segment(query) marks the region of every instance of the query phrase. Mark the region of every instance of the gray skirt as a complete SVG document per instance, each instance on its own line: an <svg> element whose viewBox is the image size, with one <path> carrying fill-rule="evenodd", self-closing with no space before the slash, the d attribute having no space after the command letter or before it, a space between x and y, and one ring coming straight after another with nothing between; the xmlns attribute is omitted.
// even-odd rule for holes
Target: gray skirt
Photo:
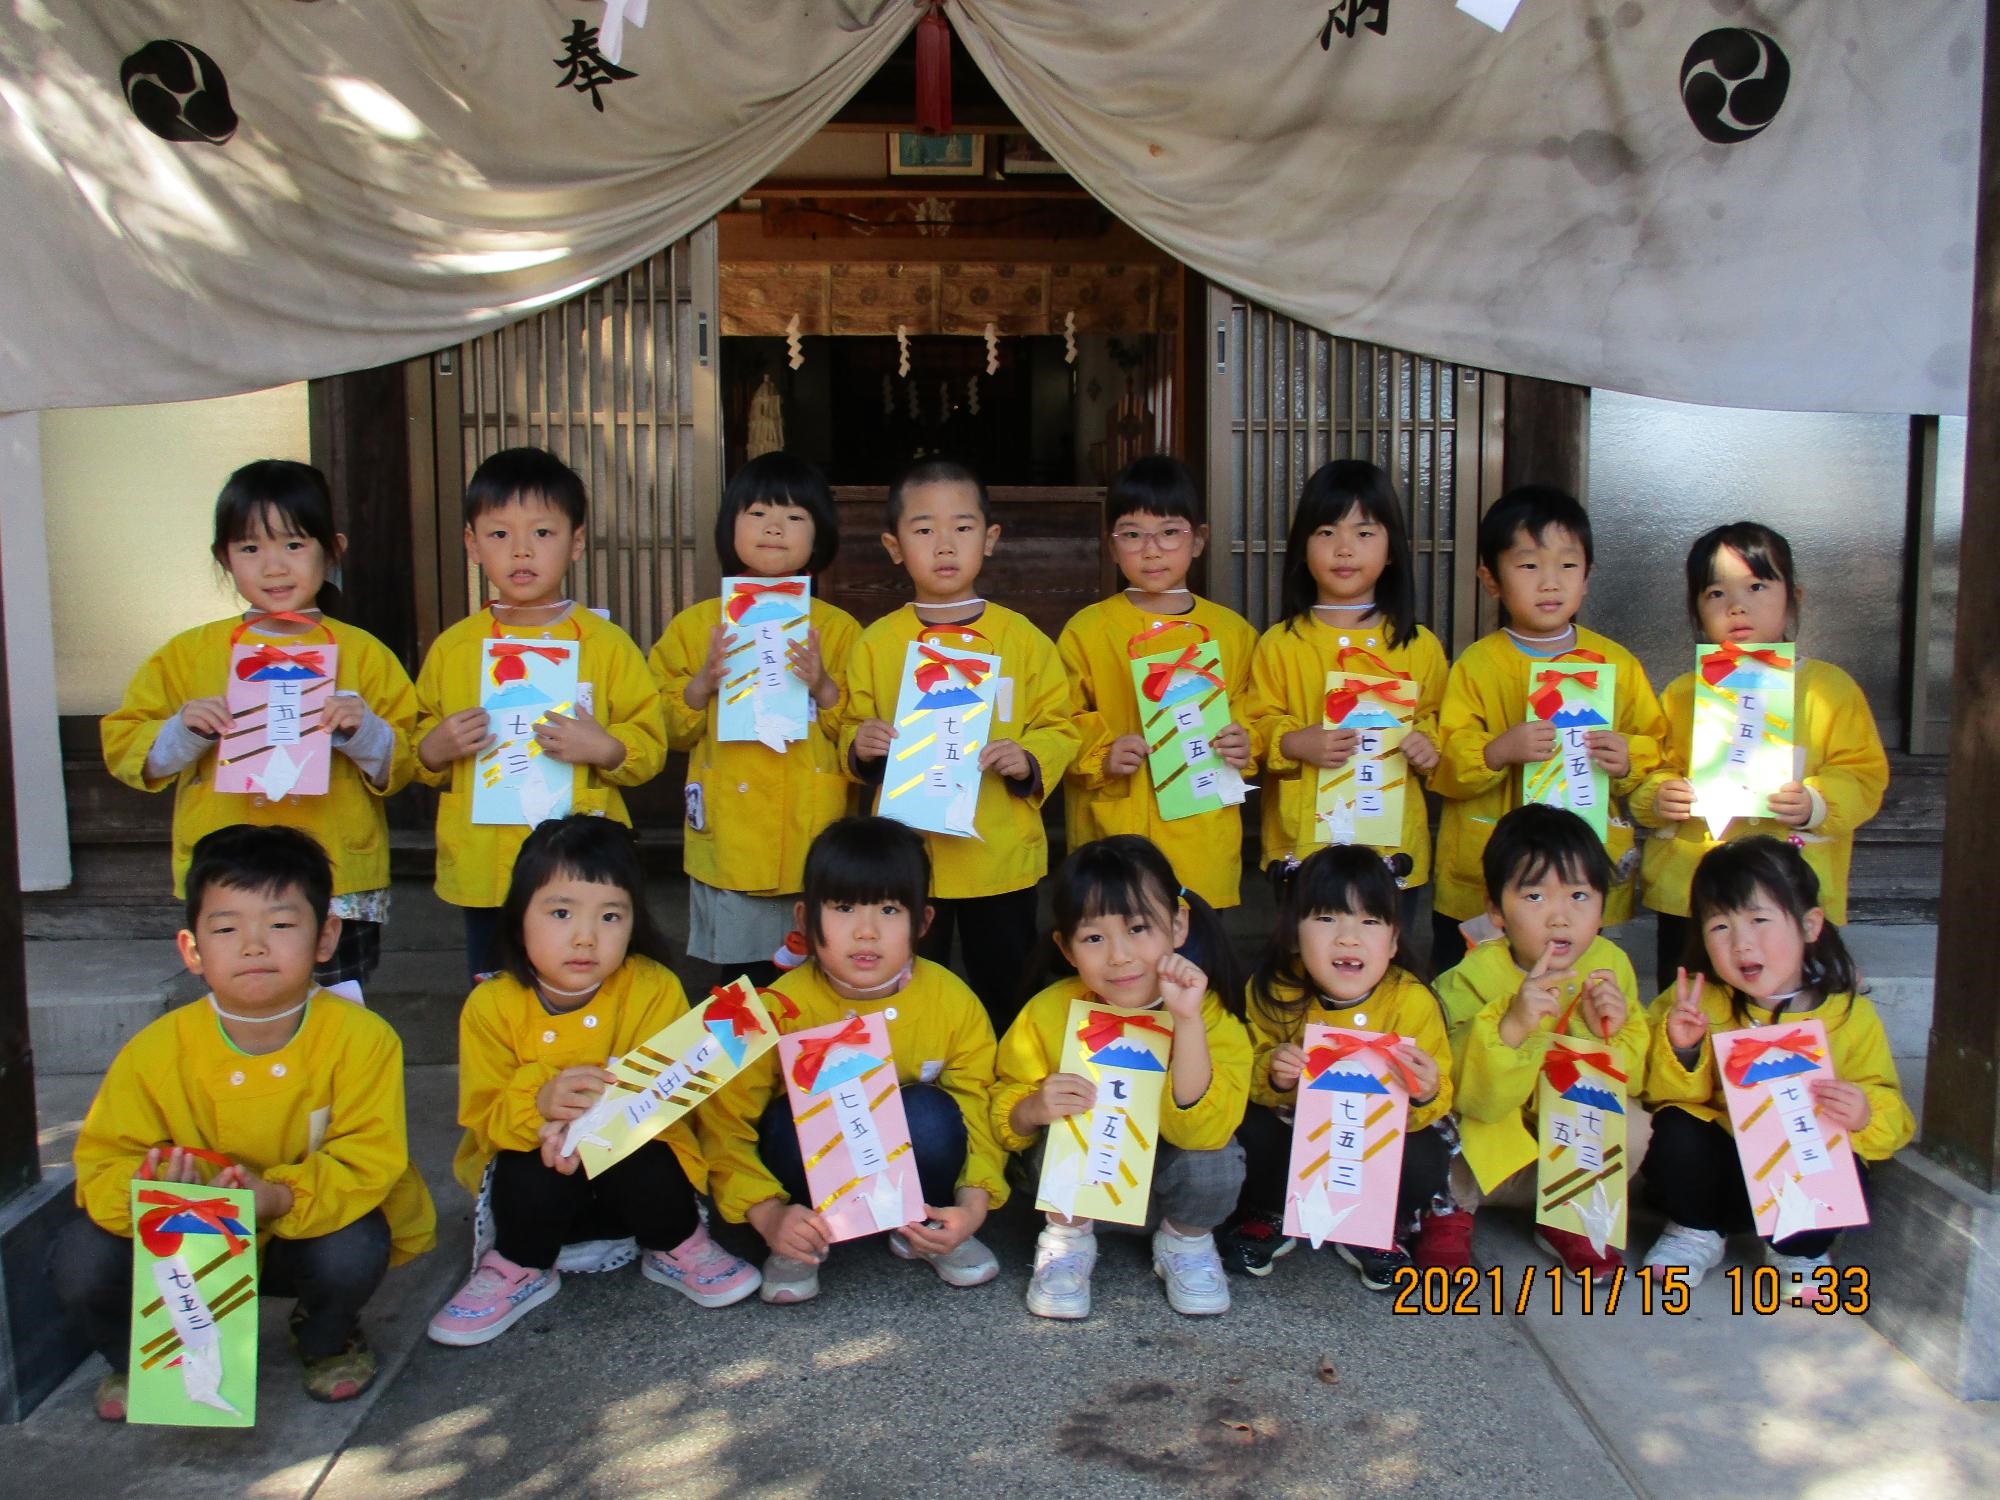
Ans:
<svg viewBox="0 0 2000 1500"><path fill-rule="evenodd" d="M691 878L689 902L690 924L688 947L689 957L720 965L771 961L793 926L794 896L758 896L712 887Z"/></svg>

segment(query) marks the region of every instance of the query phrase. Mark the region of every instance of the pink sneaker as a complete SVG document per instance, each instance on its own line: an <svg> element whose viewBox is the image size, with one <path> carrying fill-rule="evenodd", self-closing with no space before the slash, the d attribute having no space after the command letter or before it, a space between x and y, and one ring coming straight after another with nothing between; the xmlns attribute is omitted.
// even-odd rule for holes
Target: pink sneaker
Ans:
<svg viewBox="0 0 2000 1500"><path fill-rule="evenodd" d="M701 1227L672 1251L648 1250L641 1261L644 1277L678 1291L699 1306L714 1308L727 1306L743 1300L758 1290L763 1278L755 1267L728 1252L711 1238L705 1226Z"/></svg>
<svg viewBox="0 0 2000 1500"><path fill-rule="evenodd" d="M430 1323L427 1334L433 1342L456 1347L476 1346L496 1338L528 1312L556 1295L561 1286L561 1275L554 1270L535 1270L519 1266L494 1251L488 1251L480 1260L472 1276Z"/></svg>

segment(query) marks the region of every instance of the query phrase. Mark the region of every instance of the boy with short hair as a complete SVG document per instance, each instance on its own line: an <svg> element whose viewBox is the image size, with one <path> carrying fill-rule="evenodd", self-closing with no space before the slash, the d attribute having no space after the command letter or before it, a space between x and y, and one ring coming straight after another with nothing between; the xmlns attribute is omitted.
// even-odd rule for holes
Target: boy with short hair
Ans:
<svg viewBox="0 0 2000 1500"><path fill-rule="evenodd" d="M864 630L850 658L847 701L840 734L841 761L858 782L881 785L898 731L891 725L910 643L999 657L993 723L979 754L981 781L974 819L975 838L924 834L933 872L934 920L918 951L936 964L949 964L954 931L960 938L967 980L1001 1033L1018 1008L1023 965L1036 936L1036 884L1048 871L1041 805L1059 783L1079 748L1070 689L1054 644L1024 616L978 597L976 583L1000 536L984 484L964 465L935 457L915 463L890 489L882 545L911 578L916 598Z"/></svg>
<svg viewBox="0 0 2000 1500"><path fill-rule="evenodd" d="M98 1416L121 1421L126 1413L133 1260L130 1185L135 1177L252 1190L264 1260L262 1292L300 1297L291 1324L308 1394L324 1402L353 1399L375 1380L377 1362L359 1329L358 1314L389 1268L433 1247L436 1219L430 1195L408 1156L401 1043L381 1017L315 986L311 974L339 942L340 918L330 917L331 863L310 836L288 827L235 825L209 833L196 843L186 878L187 927L177 938L184 963L210 986L210 994L152 1022L120 1048L86 1117L75 1148L76 1194L86 1216L67 1224L50 1246L50 1275L59 1300L112 1368L96 1390ZM211 1179L196 1150L229 1158Z"/></svg>
<svg viewBox="0 0 2000 1500"><path fill-rule="evenodd" d="M1532 803L1502 817L1482 853L1486 915L1502 936L1478 944L1434 986L1445 1008L1454 1062L1455 1105L1463 1155L1454 1163L1452 1193L1458 1203L1533 1201L1538 1083L1549 1050L1559 1039L1576 1050L1607 1057L1624 1077L1627 1100L1639 1098L1649 1035L1631 964L1624 952L1599 934L1613 870L1603 845L1582 818L1565 810ZM1472 1208L1426 1218L1417 1259L1424 1264L1471 1264L1461 1253L1470 1244ZM1537 1238L1572 1274L1606 1280L1623 1264L1615 1253L1598 1254L1584 1235L1542 1226ZM1641 1161L1649 1131L1646 1113L1634 1103L1626 1112L1626 1160ZM1439 1252L1443 1245L1460 1246L1460 1256Z"/></svg>
<svg viewBox="0 0 2000 1500"><path fill-rule="evenodd" d="M1506 492L1480 522L1478 578L1502 611L1502 627L1471 645L1451 667L1440 712L1441 757L1428 783L1443 799L1435 872L1432 966L1441 973L1466 951L1460 924L1480 916L1484 903L1481 851L1497 822L1521 803L1522 767L1558 754L1560 734L1549 720L1528 721L1528 701L1543 667L1557 660L1606 663L1615 669L1615 720L1613 728L1589 732L1592 762L1607 774L1612 798L1624 798L1659 764L1667 723L1640 662L1623 646L1574 623L1588 588L1593 552L1589 518L1575 498L1550 487L1529 484ZM1631 877L1638 864L1632 824L1613 808L1606 843L1614 874L1606 903L1606 926L1628 920L1632 909Z"/></svg>
<svg viewBox="0 0 2000 1500"><path fill-rule="evenodd" d="M492 949L515 858L531 827L472 821L473 779L478 757L498 742L480 702L485 643L491 638L576 641L580 644L578 701L575 714L546 713L533 732L541 754L575 767L571 811L609 816L631 823L618 788L641 785L659 773L667 759L666 732L657 686L639 648L622 629L563 595L563 577L584 551L587 499L582 479L556 456L535 447L502 450L479 464L464 495L465 548L499 597L438 635L418 675L417 779L442 790L436 819L436 890L440 898L464 911L468 966L474 980L493 967Z"/></svg>
<svg viewBox="0 0 2000 1500"><path fill-rule="evenodd" d="M1208 529L1192 475L1180 460L1158 453L1137 460L1115 477L1105 496L1105 519L1126 589L1073 615L1058 640L1058 652L1079 700L1080 750L1066 778L1065 814L1069 849L1120 833L1144 835L1166 855L1182 883L1218 910L1239 904L1243 834L1241 806L1223 806L1180 819L1162 818L1148 763L1150 750L1131 660L1215 641L1232 714L1240 715L1248 693L1250 661L1258 636L1248 622L1230 609L1196 595L1187 587L1190 568L1206 547ZM1241 774L1251 769L1250 733L1235 719L1213 741L1215 751Z"/></svg>

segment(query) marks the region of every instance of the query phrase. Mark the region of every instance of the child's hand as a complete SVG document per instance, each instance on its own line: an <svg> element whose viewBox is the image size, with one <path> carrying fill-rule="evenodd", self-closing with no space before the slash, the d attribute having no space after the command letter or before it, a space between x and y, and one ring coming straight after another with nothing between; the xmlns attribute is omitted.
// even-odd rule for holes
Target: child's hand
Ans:
<svg viewBox="0 0 2000 1500"><path fill-rule="evenodd" d="M933 1255L947 1254L977 1232L988 1215L988 1195L984 1189L960 1189L958 1196L960 1201L949 1207L925 1205L926 1220L904 1226L902 1232L906 1240L917 1249Z"/></svg>
<svg viewBox="0 0 2000 1500"><path fill-rule="evenodd" d="M1417 1105L1427 1104L1437 1096L1440 1079L1440 1071L1436 1060L1423 1048L1411 1042L1404 1041L1392 1050L1417 1080L1418 1088L1411 1096L1411 1103Z"/></svg>
<svg viewBox="0 0 2000 1500"><path fill-rule="evenodd" d="M991 741L982 751L978 760L981 771L991 771L1008 780L1023 781L1031 779L1035 764L1023 747L1009 738Z"/></svg>
<svg viewBox="0 0 2000 1500"><path fill-rule="evenodd" d="M366 706L359 697L350 693L335 693L321 710L320 727L330 735L351 735L359 730L366 717Z"/></svg>
<svg viewBox="0 0 2000 1500"><path fill-rule="evenodd" d="M1831 1123L1851 1133L1864 1130L1872 1118L1872 1108L1865 1092L1858 1085L1835 1078L1815 1081L1809 1087L1818 1113Z"/></svg>
<svg viewBox="0 0 2000 1500"><path fill-rule="evenodd" d="M1608 776L1615 779L1628 775L1630 770L1630 755L1628 742L1622 734L1609 730L1593 730L1586 733L1586 740L1590 747L1590 756L1593 763Z"/></svg>
<svg viewBox="0 0 2000 1500"><path fill-rule="evenodd" d="M179 1147L167 1149L155 1147L148 1150L138 1176L154 1180L202 1186L208 1182L207 1165L199 1158Z"/></svg>
<svg viewBox="0 0 2000 1500"><path fill-rule="evenodd" d="M608 771L622 765L627 753L625 745L606 731L587 710L579 707L574 717L551 712L543 716L534 727L535 740L549 758L564 764L589 766Z"/></svg>
<svg viewBox="0 0 2000 1500"><path fill-rule="evenodd" d="M1409 766L1417 772L1426 774L1435 768L1441 756L1439 748L1428 736L1420 732L1413 731L1404 736L1400 748Z"/></svg>
<svg viewBox="0 0 2000 1500"><path fill-rule="evenodd" d="M225 697L216 696L189 700L180 711L179 718L186 728L208 739L218 739L234 730L234 721Z"/></svg>
<svg viewBox="0 0 2000 1500"><path fill-rule="evenodd" d="M1675 1049L1684 1051L1698 1049L1708 1034L1708 1022L1700 1003L1702 981L1699 976L1690 976L1685 968L1678 968L1675 984L1675 1001L1664 1022L1669 1042Z"/></svg>
<svg viewBox="0 0 2000 1500"><path fill-rule="evenodd" d="M1545 720L1535 720L1514 725L1488 743L1483 757L1488 769L1497 771L1509 765L1545 762L1556 753L1559 736L1553 723Z"/></svg>
<svg viewBox="0 0 2000 1500"><path fill-rule="evenodd" d="M791 641L788 648L789 668L806 686L810 695L820 708L829 708L838 700L839 688L825 669L821 649L820 635L816 628L809 628L803 641Z"/></svg>
<svg viewBox="0 0 2000 1500"><path fill-rule="evenodd" d="M1208 986L1207 976L1198 966L1181 954L1170 953L1160 961L1156 972L1164 1007L1177 1021L1198 1023Z"/></svg>
<svg viewBox="0 0 2000 1500"><path fill-rule="evenodd" d="M1248 769L1251 762L1250 741L1249 733L1245 727L1232 721L1213 737L1211 744L1214 749L1228 765L1240 772Z"/></svg>
<svg viewBox="0 0 2000 1500"><path fill-rule="evenodd" d="M1663 783L1659 789L1654 804L1656 816L1667 821L1684 821L1693 816L1696 798L1695 790L1689 780L1676 778Z"/></svg>
<svg viewBox="0 0 2000 1500"><path fill-rule="evenodd" d="M1607 1041L1625 1025L1630 1008L1611 970L1592 970L1585 983L1580 1007L1591 1033Z"/></svg>
<svg viewBox="0 0 2000 1500"><path fill-rule="evenodd" d="M726 659L735 639L725 624L719 623L710 631L708 651L701 668L692 675L683 690L683 699L689 708L698 711L703 710L719 689L726 673Z"/></svg>
<svg viewBox="0 0 2000 1500"><path fill-rule="evenodd" d="M581 1165L580 1153L564 1154L562 1147L567 1125L562 1121L549 1120L540 1129L540 1158L543 1164L560 1175L573 1175Z"/></svg>
<svg viewBox="0 0 2000 1500"><path fill-rule="evenodd" d="M1129 776L1137 772L1146 761L1150 752L1149 743L1143 735L1127 734L1116 738L1107 749L1103 767L1106 776Z"/></svg>
<svg viewBox="0 0 2000 1500"><path fill-rule="evenodd" d="M830 1233L823 1217L801 1204L786 1203L776 1198L769 1198L752 1207L746 1215L748 1222L765 1240L771 1253L814 1265L824 1260L830 1242Z"/></svg>
<svg viewBox="0 0 2000 1500"><path fill-rule="evenodd" d="M294 1203L294 1194L289 1186L267 1180L241 1164L233 1164L220 1170L212 1181L210 1186L252 1191L255 1216L259 1224L267 1225L289 1213Z"/></svg>
<svg viewBox="0 0 2000 1500"><path fill-rule="evenodd" d="M1097 1095L1097 1084L1079 1075L1058 1072L1048 1075L1032 1098L1036 1102L1034 1111L1040 1126L1047 1126L1058 1120L1085 1113L1094 1107Z"/></svg>
<svg viewBox="0 0 2000 1500"><path fill-rule="evenodd" d="M1267 1062L1267 1073L1273 1091L1288 1092L1296 1088L1306 1060L1305 1050L1297 1044L1287 1043L1279 1046L1272 1051Z"/></svg>
<svg viewBox="0 0 2000 1500"><path fill-rule="evenodd" d="M1567 969L1551 972L1552 949L1545 949L1521 985L1499 1025L1500 1038L1509 1046L1518 1048L1528 1035L1537 1030L1544 1019L1553 1021L1560 1013L1562 988L1575 977Z"/></svg>
<svg viewBox="0 0 2000 1500"><path fill-rule="evenodd" d="M854 758L863 762L884 760L888 755L892 742L896 737L896 732L888 722L879 718L872 718L863 722L857 729L852 749Z"/></svg>
<svg viewBox="0 0 2000 1500"><path fill-rule="evenodd" d="M427 734L418 746L418 757L429 770L439 771L459 760L484 752L497 743L497 737L489 733L489 722L486 710L474 707L449 715Z"/></svg>
<svg viewBox="0 0 2000 1500"><path fill-rule="evenodd" d="M1359 731L1352 729L1327 729L1322 727L1293 730L1281 737L1279 749L1283 755L1298 762L1332 770L1341 768L1351 759L1359 744Z"/></svg>
<svg viewBox="0 0 2000 1500"><path fill-rule="evenodd" d="M536 1107L546 1121L566 1122L585 1113L614 1080L614 1076L605 1066L577 1065L563 1070L544 1083L536 1096Z"/></svg>
<svg viewBox="0 0 2000 1500"><path fill-rule="evenodd" d="M1769 811L1774 819L1791 827L1804 827L1812 815L1812 796L1799 782L1789 782L1768 798Z"/></svg>

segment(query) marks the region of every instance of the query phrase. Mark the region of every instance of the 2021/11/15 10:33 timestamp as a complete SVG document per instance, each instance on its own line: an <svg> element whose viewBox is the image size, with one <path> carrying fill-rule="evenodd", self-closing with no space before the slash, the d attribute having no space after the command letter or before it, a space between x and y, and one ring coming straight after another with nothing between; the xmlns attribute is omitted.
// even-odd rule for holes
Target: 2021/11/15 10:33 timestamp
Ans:
<svg viewBox="0 0 2000 1500"><path fill-rule="evenodd" d="M1678 1317L1690 1312L1692 1287L1683 1268L1620 1267L1605 1284L1578 1279L1555 1267L1519 1267L1510 1274L1519 1279L1510 1291L1508 1268L1492 1267L1485 1270L1405 1267L1395 1272L1393 1312L1406 1315L1525 1315L1542 1295L1551 1314L1569 1311L1615 1315L1621 1305L1636 1304L1644 1313ZM1731 1315L1771 1315L1788 1301L1800 1302L1817 1289L1822 1295L1811 1305L1821 1314L1866 1312L1870 1300L1866 1267L1822 1267L1808 1275L1788 1278L1774 1266L1731 1266L1723 1273L1730 1286Z"/></svg>

